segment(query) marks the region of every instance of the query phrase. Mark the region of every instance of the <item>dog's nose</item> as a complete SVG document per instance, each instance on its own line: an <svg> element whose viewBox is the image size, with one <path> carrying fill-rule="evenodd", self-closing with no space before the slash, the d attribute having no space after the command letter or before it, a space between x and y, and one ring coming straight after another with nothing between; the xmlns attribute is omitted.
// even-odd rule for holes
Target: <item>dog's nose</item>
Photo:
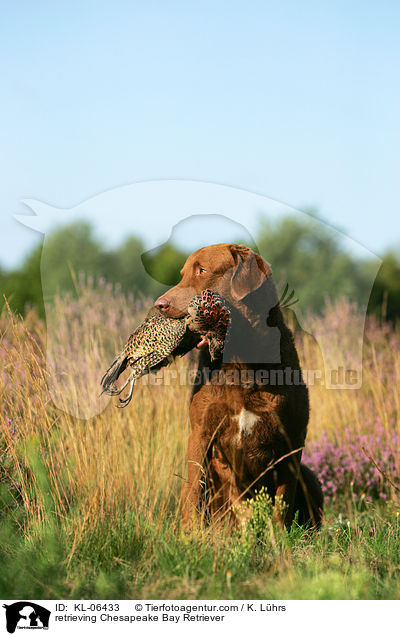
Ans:
<svg viewBox="0 0 400 636"><path fill-rule="evenodd" d="M155 307L161 312L162 312L166 313L169 308L171 303L170 302L166 297L162 296L157 299L155 303Z"/></svg>

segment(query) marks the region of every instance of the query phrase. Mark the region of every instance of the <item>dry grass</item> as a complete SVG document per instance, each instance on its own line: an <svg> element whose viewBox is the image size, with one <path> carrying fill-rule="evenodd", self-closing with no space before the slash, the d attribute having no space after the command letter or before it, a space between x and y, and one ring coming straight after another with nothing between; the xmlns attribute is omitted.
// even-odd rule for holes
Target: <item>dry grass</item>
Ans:
<svg viewBox="0 0 400 636"><path fill-rule="evenodd" d="M128 514L143 530L150 529L154 541L165 534L165 527L173 534L179 531L178 497L184 473L188 428L188 404L190 387L179 382L179 373L192 363L185 359L175 362L177 378L168 385L150 385L144 381L138 382L131 405L120 411L98 394L100 377L115 352L145 313L146 303L126 300L105 286L99 289L80 287L79 297L58 299L47 329L33 312L22 319L5 312L0 321L0 397L1 457L3 477L12 495L6 506L24 508L19 523L27 541L32 543L53 514L69 546L64 561L70 563L85 543L95 536L97 530L112 523L117 524ZM346 426L363 433L365 422L378 417L389 434L399 424L400 398L399 333L371 320L365 332L363 387L358 390L328 390L318 385L310 387L311 407L310 440L325 430L339 442ZM312 340L305 338L299 345L304 368L315 368L318 352ZM48 486L43 487L31 457L39 457L47 475ZM343 307L330 307L330 312L344 311ZM335 317L328 313L322 320L329 321ZM347 304L346 311L356 311Z"/></svg>

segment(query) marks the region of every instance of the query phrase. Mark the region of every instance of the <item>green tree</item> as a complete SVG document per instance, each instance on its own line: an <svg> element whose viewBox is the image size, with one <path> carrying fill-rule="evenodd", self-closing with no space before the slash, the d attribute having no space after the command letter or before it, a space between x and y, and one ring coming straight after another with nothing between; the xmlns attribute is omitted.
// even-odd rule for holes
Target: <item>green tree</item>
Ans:
<svg viewBox="0 0 400 636"><path fill-rule="evenodd" d="M147 271L151 278L167 286L171 286L177 284L180 279L180 271L185 262L188 254L180 250L171 243L166 243L156 249L142 254L142 261Z"/></svg>
<svg viewBox="0 0 400 636"><path fill-rule="evenodd" d="M100 242L94 235L93 229L88 222L77 221L65 227L58 228L46 236L43 246L41 265L41 274L44 292L46 301L51 299L55 294L74 289L74 276L81 272L94 277L102 274L102 260L104 256L104 250Z"/></svg>
<svg viewBox="0 0 400 636"><path fill-rule="evenodd" d="M105 277L121 284L123 292L141 293L147 295L152 295L155 289L156 284L146 272L141 260L141 256L145 250L142 240L134 236L129 236L124 241L120 247L112 254L115 259L115 270L114 277L111 279L109 275L109 268L104 268L105 273Z"/></svg>
<svg viewBox="0 0 400 636"><path fill-rule="evenodd" d="M383 258L383 262L376 278L371 295L368 310L382 316L384 319L388 319L392 321L400 317L400 255L393 251L386 253Z"/></svg>
<svg viewBox="0 0 400 636"><path fill-rule="evenodd" d="M40 265L42 249L41 243L31 251L19 269L16 269L9 273L3 272L0 279L1 281L2 297L0 299L0 306L3 306L3 294L14 311L23 314L28 307L36 307L40 315L44 316L44 309L40 273Z"/></svg>
<svg viewBox="0 0 400 636"><path fill-rule="evenodd" d="M43 293L46 301L50 303L55 294L62 294L68 291L74 291L77 277L82 273L96 280L103 278L108 282L120 285L123 292L155 297L163 291L163 282L165 278L172 283L179 278L179 271L187 256L171 245L163 246L151 263L150 271L145 268L142 259L145 249L142 239L134 236L128 236L118 248L107 250L95 235L92 226L86 222L78 221L69 225L58 228L46 236L45 241L30 252L20 267L8 273L0 270L1 289L14 311L23 314L27 306L35 306L44 317Z"/></svg>
<svg viewBox="0 0 400 636"><path fill-rule="evenodd" d="M301 299L302 306L312 311L319 311L322 307L326 297L335 297L346 296L356 301L367 288L367 283L364 266L344 250L338 239L329 228L325 228L314 219L299 219L292 217L287 217L274 223L263 221L256 241L260 252L272 266L274 276L279 288L287 283L295 292L296 297Z"/></svg>

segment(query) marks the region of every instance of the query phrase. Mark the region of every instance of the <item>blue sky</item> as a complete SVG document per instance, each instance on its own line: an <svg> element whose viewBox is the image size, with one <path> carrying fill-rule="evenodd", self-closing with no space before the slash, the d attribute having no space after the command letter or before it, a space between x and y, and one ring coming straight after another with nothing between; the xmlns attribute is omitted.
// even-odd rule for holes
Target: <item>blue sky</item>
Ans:
<svg viewBox="0 0 400 636"><path fill-rule="evenodd" d="M390 245L399 244L400 92L399 74L400 30L400 2L388 0L381 3L366 0L254 2L201 1L91 2L83 0L62 3L19 0L0 3L0 92L0 172L0 266L15 266L38 239L38 234L16 222L12 214L28 212L20 199L33 198L66 209L111 188L144 180L163 179L204 180L246 189L299 208L311 205L317 207L324 218L379 255ZM136 226L129 217L120 234L138 231L149 244L155 227ZM100 216L95 220L101 232L111 220ZM160 223L166 222L160 209Z"/></svg>

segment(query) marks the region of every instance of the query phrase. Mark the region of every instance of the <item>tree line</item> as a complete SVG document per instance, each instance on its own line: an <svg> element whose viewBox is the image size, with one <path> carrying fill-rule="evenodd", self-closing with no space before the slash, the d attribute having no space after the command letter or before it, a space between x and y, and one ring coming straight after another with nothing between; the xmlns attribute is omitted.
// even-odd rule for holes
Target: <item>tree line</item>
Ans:
<svg viewBox="0 0 400 636"><path fill-rule="evenodd" d="M46 295L74 291L74 273L82 272L96 280L102 278L110 283L119 285L123 293L131 293L154 298L165 288L160 281L173 284L179 280L179 272L188 254L183 250L171 244L164 245L151 261L145 261L147 270L143 267L142 256L147 247L139 237L129 236L116 248L108 250L96 236L93 228L88 222L78 221L67 226L56 229L46 237L45 250L41 244L32 249L20 266L10 271L0 269L1 303L6 298L13 311L24 315L28 308L34 307L43 318L44 309L41 267L46 278ZM297 298L301 298L305 306L316 312L321 310L325 301L325 292L332 299L344 296L356 302L370 294L372 261L361 261L345 250L338 239L327 229L308 220L287 217L275 222L262 221L255 243L259 250L273 266L274 276L277 281L287 281ZM400 256L393 251L386 253L369 297L368 311L393 321L400 316Z"/></svg>

